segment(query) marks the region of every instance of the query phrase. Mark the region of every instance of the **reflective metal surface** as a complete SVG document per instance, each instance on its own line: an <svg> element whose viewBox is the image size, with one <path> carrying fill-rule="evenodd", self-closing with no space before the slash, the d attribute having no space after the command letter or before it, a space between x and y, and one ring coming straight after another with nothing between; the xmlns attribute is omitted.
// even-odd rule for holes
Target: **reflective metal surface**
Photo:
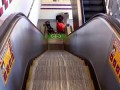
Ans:
<svg viewBox="0 0 120 90"><path fill-rule="evenodd" d="M77 57L63 50L50 50L46 52L41 56L36 59L37 65L35 71L34 71L35 73L33 77L33 84L31 90L94 90L94 85L93 87L92 81L88 74L87 70L87 66L85 65L84 61Z"/></svg>
<svg viewBox="0 0 120 90"><path fill-rule="evenodd" d="M4 83L2 79L1 77L0 79L0 90L22 90L22 86L25 78L25 75L27 68L32 61L36 56L41 54L41 53L47 49L46 45L46 41L43 36L37 29L38 28L35 28L33 24L29 23L31 22L25 18L21 18L21 19L12 25L12 29L11 27L7 27L9 32L10 29L12 32L9 38L10 38L12 45L13 52L15 59L15 61L11 71L11 74L9 75L9 79L6 85ZM0 71L0 76L2 75Z"/></svg>
<svg viewBox="0 0 120 90"><path fill-rule="evenodd" d="M115 77L115 75L112 70L111 66L109 64L109 57L112 45L113 39L113 37L116 37L114 33L114 29L108 22L101 18L96 18L88 23L83 27L78 30L69 36L70 37L66 39L65 44L65 49L81 57L83 57L87 59L91 64L93 67L97 77L99 83L101 88L101 90L120 90L119 84Z"/></svg>

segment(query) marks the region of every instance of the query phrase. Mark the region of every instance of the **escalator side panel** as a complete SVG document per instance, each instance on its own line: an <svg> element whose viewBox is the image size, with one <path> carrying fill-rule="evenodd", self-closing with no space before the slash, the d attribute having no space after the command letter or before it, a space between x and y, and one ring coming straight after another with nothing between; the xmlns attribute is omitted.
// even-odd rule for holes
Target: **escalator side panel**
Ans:
<svg viewBox="0 0 120 90"><path fill-rule="evenodd" d="M90 61L92 65L96 74L98 81L98 82L100 85L101 90L120 90L119 84L113 71L109 63L109 60L110 52L112 48L112 42L115 36L113 32L112 33L113 29L104 19L100 18L99 19L95 19L90 22L91 23L86 24L86 26L81 28L74 33L69 36L70 37L65 40L65 46L64 48L69 51L81 57L83 57Z"/></svg>
<svg viewBox="0 0 120 90"><path fill-rule="evenodd" d="M8 81L6 85L4 84L3 79L2 81L0 77L0 90L23 90L22 87L25 77L26 70L33 58L34 58L38 55L39 55L44 51L47 49L46 44L46 42L43 36L29 21L25 18L21 18L14 26L13 24L13 28L9 27L8 28L9 30L10 28L12 32L9 38L10 38L12 44L13 52L15 60L15 61L10 74L9 77Z"/></svg>

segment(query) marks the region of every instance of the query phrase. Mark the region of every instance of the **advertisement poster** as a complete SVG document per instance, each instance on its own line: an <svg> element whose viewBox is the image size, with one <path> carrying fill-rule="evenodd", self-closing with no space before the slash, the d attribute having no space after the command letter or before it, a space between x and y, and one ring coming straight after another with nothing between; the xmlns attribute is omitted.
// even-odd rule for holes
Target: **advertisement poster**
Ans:
<svg viewBox="0 0 120 90"><path fill-rule="evenodd" d="M109 59L110 63L110 64L112 67L117 79L119 82L120 84L120 42L116 37L113 42L113 46L111 51Z"/></svg>
<svg viewBox="0 0 120 90"><path fill-rule="evenodd" d="M10 72L11 74L12 67L14 63L14 58L11 44L10 40L10 38L6 44L5 44L3 48L0 52L0 70L2 75L1 75L3 79L5 85L6 84L7 84L9 78Z"/></svg>

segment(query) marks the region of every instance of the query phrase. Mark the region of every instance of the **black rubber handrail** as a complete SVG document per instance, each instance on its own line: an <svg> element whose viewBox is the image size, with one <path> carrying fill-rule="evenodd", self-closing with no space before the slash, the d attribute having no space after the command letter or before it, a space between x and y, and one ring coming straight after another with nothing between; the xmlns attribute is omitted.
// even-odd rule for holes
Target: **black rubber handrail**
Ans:
<svg viewBox="0 0 120 90"><path fill-rule="evenodd" d="M21 16L24 16L24 14L20 13L18 14L12 14L9 16L7 17L9 18L6 18L2 25L0 27L0 43L2 41L5 35L8 30L8 26L9 28L15 20Z"/></svg>
<svg viewBox="0 0 120 90"><path fill-rule="evenodd" d="M106 5L105 0L103 0L103 3L104 13L107 13Z"/></svg>
<svg viewBox="0 0 120 90"><path fill-rule="evenodd" d="M81 2L81 7L82 19L82 24L86 23L85 22L85 18L84 9L83 0L79 1Z"/></svg>
<svg viewBox="0 0 120 90"><path fill-rule="evenodd" d="M101 18L102 18L108 22L114 29L115 27L115 29L120 35L120 23L117 21L119 20L117 20L113 17L109 15L101 13L94 15L93 17L86 22L76 30L69 34L68 36L79 30L79 29L83 27L88 23L95 19L96 18L100 17Z"/></svg>
<svg viewBox="0 0 120 90"><path fill-rule="evenodd" d="M41 31L28 19L23 13L14 13L12 14L6 18L2 25L0 27L0 45L2 45L1 41L2 43L2 40L6 37L4 37L8 31L9 29L18 18L23 17L27 19L39 32L41 32L42 36L43 35Z"/></svg>

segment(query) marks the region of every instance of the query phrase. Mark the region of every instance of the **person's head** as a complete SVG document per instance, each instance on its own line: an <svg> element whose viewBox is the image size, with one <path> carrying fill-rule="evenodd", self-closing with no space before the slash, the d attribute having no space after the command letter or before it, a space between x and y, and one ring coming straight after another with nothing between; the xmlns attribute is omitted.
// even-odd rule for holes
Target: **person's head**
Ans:
<svg viewBox="0 0 120 90"><path fill-rule="evenodd" d="M57 20L59 21L57 22L63 22L63 16L61 15L59 15Z"/></svg>
<svg viewBox="0 0 120 90"><path fill-rule="evenodd" d="M63 22L63 20L59 19L58 18L58 22Z"/></svg>
<svg viewBox="0 0 120 90"><path fill-rule="evenodd" d="M49 24L50 24L50 21L47 21L44 23Z"/></svg>

